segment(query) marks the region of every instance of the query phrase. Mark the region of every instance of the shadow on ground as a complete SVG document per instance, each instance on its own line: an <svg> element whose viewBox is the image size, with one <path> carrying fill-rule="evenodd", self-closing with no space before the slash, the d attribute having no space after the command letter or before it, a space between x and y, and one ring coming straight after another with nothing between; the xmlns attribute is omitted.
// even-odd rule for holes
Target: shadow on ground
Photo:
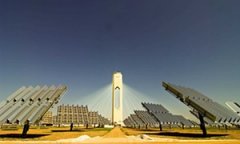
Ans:
<svg viewBox="0 0 240 144"><path fill-rule="evenodd" d="M50 134L28 134L24 137L21 136L23 135L19 134L0 134L0 138L39 138L40 137L47 136Z"/></svg>
<svg viewBox="0 0 240 144"><path fill-rule="evenodd" d="M172 132L160 132L156 133L144 133L148 135L152 135L167 136L182 137L197 138L203 138L203 137L202 133L188 133ZM206 138L215 137L224 137L229 135L227 134L207 134L208 135L204 137Z"/></svg>

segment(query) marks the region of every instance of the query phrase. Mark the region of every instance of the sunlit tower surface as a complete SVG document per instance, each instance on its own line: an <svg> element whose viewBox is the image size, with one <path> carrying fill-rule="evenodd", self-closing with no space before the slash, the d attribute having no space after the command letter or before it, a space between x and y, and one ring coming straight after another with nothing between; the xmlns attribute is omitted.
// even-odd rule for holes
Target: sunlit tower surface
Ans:
<svg viewBox="0 0 240 144"><path fill-rule="evenodd" d="M123 90L122 73L120 72L115 72L113 73L112 86L112 123L115 124L119 125L123 125L123 107L122 109L123 101L122 97L123 95Z"/></svg>

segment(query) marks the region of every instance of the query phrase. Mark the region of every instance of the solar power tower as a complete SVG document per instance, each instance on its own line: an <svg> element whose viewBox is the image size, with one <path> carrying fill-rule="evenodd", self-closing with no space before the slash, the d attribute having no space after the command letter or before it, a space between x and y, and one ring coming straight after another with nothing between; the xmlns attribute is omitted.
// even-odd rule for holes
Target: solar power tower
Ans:
<svg viewBox="0 0 240 144"><path fill-rule="evenodd" d="M123 104L123 90L122 73L120 72L115 72L114 74L113 72L112 87L112 123L115 124L119 125L123 125L123 106L122 108Z"/></svg>
<svg viewBox="0 0 240 144"><path fill-rule="evenodd" d="M236 124L240 121L240 117L235 113L221 105L215 102L211 99L204 95L190 88L185 87L172 84L164 82L162 82L163 87L169 92L174 95L175 95L177 99L178 99L186 105L191 108L190 112L196 116L200 121L200 128L202 129L203 135L204 136L208 135L207 134L207 133L205 125L205 121L211 121L215 123L228 124L228 123L232 124Z"/></svg>
<svg viewBox="0 0 240 144"><path fill-rule="evenodd" d="M24 86L20 88L9 96L6 101L3 101L0 106L0 124L7 123L25 124L24 123L25 121L29 119L30 123L34 124L38 123L46 112L55 104L60 100L60 96L67 90L67 87L62 85L58 86L57 87L53 85L49 87L45 85L45 86L40 87L42 86L31 87L33 86L26 87Z"/></svg>

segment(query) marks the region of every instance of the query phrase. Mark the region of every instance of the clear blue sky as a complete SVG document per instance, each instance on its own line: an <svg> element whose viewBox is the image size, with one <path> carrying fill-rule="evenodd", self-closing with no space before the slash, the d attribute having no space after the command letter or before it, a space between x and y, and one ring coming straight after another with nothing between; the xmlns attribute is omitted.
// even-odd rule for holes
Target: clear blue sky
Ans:
<svg viewBox="0 0 240 144"><path fill-rule="evenodd" d="M11 93L23 85L64 84L68 86L69 90L63 98L62 103L73 103L80 100L85 96L110 83L113 71L120 70L123 74L125 83L152 99L156 99L167 108L176 113L184 111L185 106L163 89L160 81L165 81L191 87L205 94L221 104L229 100L240 101L240 0L234 0L150 0L121 0L117 1L107 0L87 0L83 1L75 0L43 0L39 1L31 0L0 0L0 100L4 100Z"/></svg>

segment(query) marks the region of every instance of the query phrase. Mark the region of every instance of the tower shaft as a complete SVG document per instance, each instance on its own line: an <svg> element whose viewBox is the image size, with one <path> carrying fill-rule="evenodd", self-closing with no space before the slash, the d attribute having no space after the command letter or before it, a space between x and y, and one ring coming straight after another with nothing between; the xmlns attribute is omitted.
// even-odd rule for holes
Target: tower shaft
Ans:
<svg viewBox="0 0 240 144"><path fill-rule="evenodd" d="M112 122L113 124L122 125L123 123L123 113L122 109L123 109L122 107L123 103L122 99L123 93L123 87L122 76L121 72L115 72L114 74L113 72L112 89Z"/></svg>

